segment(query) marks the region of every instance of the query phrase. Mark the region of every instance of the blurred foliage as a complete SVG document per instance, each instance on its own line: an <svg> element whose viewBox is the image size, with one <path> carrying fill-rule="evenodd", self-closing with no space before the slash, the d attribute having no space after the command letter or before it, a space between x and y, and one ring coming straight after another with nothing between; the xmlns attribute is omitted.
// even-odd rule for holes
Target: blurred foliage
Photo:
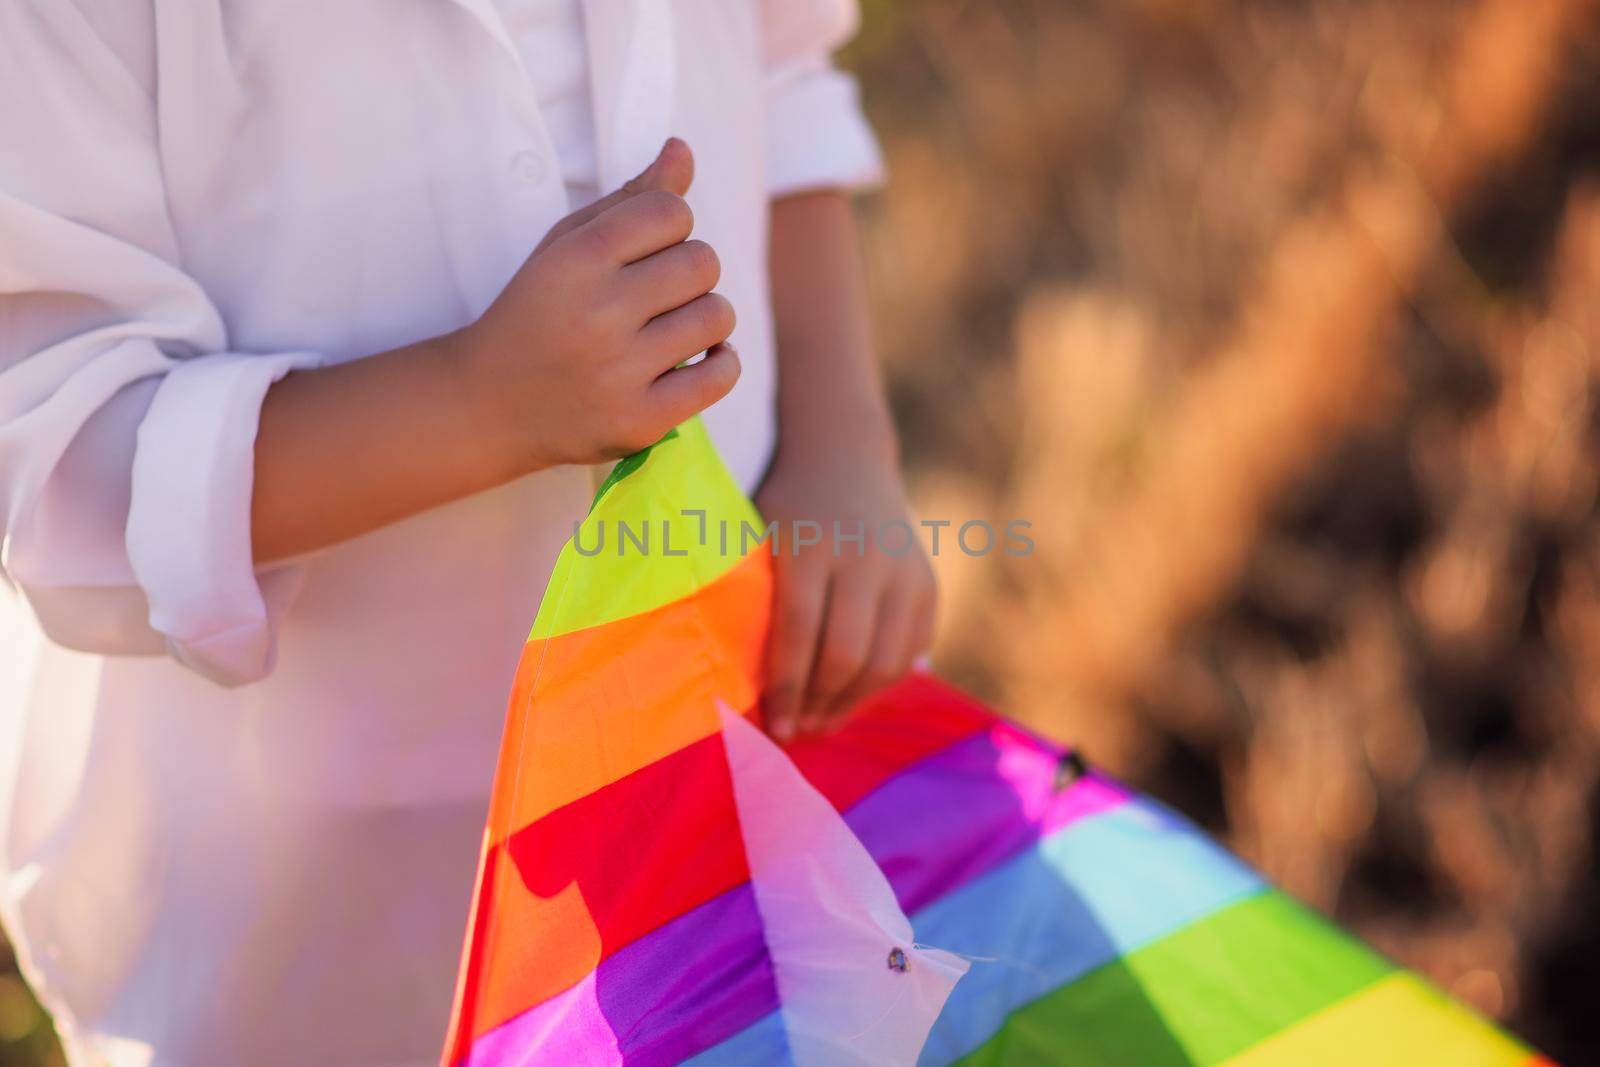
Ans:
<svg viewBox="0 0 1600 1067"><path fill-rule="evenodd" d="M1038 550L1026 559L940 557L946 604L937 659L944 672L1197 818L1277 881L1570 1065L1600 1062L1600 1020L1588 1008L1600 969L1600 520L1600 48L1595 5L1539 0L924 0L884 2L852 52L889 156L892 190L870 204L868 242L880 331L916 501L928 518L1030 519Z"/></svg>
<svg viewBox="0 0 1600 1067"><path fill-rule="evenodd" d="M892 192L868 203L868 244L882 344L917 502L928 518L1030 519L1038 549L1028 558L940 556L945 602L939 662L946 673L1197 818L1280 883L1573 1067L1599 1061L1600 1019L1588 1008L1600 975L1600 279L1600 40L1591 3L1513 0L866 0L863 33L848 51L891 160ZM0 1065L53 1065L47 1026L14 976L0 977Z"/></svg>
<svg viewBox="0 0 1600 1067"><path fill-rule="evenodd" d="M65 1067L49 1021L15 970L15 962L4 941L0 937L0 1067Z"/></svg>

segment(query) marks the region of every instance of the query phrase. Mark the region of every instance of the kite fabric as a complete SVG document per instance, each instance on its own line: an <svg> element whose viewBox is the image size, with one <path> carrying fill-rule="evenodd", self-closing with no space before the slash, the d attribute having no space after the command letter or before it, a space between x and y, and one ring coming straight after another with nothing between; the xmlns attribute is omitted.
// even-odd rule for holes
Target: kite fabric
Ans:
<svg viewBox="0 0 1600 1067"><path fill-rule="evenodd" d="M1517 1067L1548 1062L1289 898L1181 818L923 672L868 700L834 733L777 746L759 729L758 682L772 596L772 547L762 521L723 467L697 419L614 469L556 566L514 680L443 1067L689 1063L701 1067L969 1064L1303 1067L1340 1064Z"/></svg>

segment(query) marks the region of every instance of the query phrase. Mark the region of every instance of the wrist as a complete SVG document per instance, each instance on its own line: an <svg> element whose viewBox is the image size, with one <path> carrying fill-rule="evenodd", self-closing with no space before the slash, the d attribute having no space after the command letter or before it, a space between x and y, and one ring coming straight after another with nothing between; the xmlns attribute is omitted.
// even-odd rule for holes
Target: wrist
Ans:
<svg viewBox="0 0 1600 1067"><path fill-rule="evenodd" d="M424 355L441 396L460 417L460 431L485 479L496 485L555 464L545 461L530 429L536 422L489 370L492 365L486 346L490 343L475 323L434 338L424 346Z"/></svg>
<svg viewBox="0 0 1600 1067"><path fill-rule="evenodd" d="M838 405L812 416L793 412L780 412L778 432L778 451L815 456L839 456L855 462L873 462L897 468L899 460L899 442L891 417L882 404L863 403L858 405Z"/></svg>

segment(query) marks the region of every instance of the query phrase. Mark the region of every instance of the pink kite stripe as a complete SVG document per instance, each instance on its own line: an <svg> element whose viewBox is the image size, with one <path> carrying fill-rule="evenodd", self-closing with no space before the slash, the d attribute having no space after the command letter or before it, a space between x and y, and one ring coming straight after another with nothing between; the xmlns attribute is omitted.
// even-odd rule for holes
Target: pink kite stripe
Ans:
<svg viewBox="0 0 1600 1067"><path fill-rule="evenodd" d="M902 909L910 914L990 870L1068 824L1129 801L1131 794L1116 783L1091 773L1069 789L1057 790L1059 752L1023 732L1002 724L924 760L886 782L845 813L845 819L890 880Z"/></svg>

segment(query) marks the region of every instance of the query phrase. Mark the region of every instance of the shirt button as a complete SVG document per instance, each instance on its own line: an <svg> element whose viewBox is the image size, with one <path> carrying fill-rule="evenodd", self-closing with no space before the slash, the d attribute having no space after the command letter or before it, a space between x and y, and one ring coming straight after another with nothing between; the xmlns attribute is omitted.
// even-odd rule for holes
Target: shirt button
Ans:
<svg viewBox="0 0 1600 1067"><path fill-rule="evenodd" d="M547 171L547 166L542 154L532 149L516 152L510 159L510 167L513 174L519 181L531 186L539 185L544 181Z"/></svg>

